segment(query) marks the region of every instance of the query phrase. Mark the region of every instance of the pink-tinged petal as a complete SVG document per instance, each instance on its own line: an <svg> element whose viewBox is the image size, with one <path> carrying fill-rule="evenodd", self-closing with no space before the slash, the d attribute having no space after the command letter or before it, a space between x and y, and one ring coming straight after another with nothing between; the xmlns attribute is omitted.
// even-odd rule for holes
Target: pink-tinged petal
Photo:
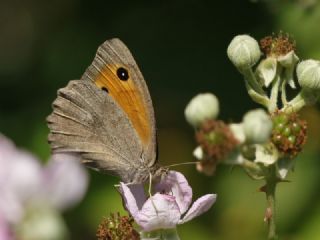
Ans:
<svg viewBox="0 0 320 240"><path fill-rule="evenodd" d="M180 211L181 214L185 213L189 207L192 201L192 189L188 183L184 175L179 172L173 171L169 171L169 172L160 182L156 187L156 190L160 192L165 192L165 193L173 195L176 199L176 201L179 207Z"/></svg>
<svg viewBox="0 0 320 240"><path fill-rule="evenodd" d="M7 187L11 189L17 196L21 201L25 201L29 200L32 196L37 194L40 190L42 185L42 168L38 160L32 155L26 152L18 150L8 158L12 161L11 168L7 170L11 171L10 172L7 179Z"/></svg>
<svg viewBox="0 0 320 240"><path fill-rule="evenodd" d="M16 148L15 146L3 141L5 139L2 139L2 142L11 149L10 150L1 148L1 150L5 150L5 152L0 153L0 158L1 168L3 172L0 173L3 178L1 179L6 181L5 182L4 186L12 190L22 198L27 199L34 191L38 190L41 182L41 165L35 157L29 153Z"/></svg>
<svg viewBox="0 0 320 240"><path fill-rule="evenodd" d="M24 207L23 202L18 199L16 195L10 191L1 190L0 203L0 215L3 219L11 224L15 224L19 222L23 216L24 214Z"/></svg>
<svg viewBox="0 0 320 240"><path fill-rule="evenodd" d="M195 201L192 206L183 218L183 219L179 221L179 224L181 224L191 220L196 217L200 215L209 210L216 200L216 194L206 194Z"/></svg>
<svg viewBox="0 0 320 240"><path fill-rule="evenodd" d="M15 145L6 137L0 133L0 163L3 160L5 160L5 156L7 156L9 155L16 150Z"/></svg>
<svg viewBox="0 0 320 240"><path fill-rule="evenodd" d="M0 217L0 239L3 240L12 240L14 239L9 227L9 225L5 220Z"/></svg>
<svg viewBox="0 0 320 240"><path fill-rule="evenodd" d="M157 229L162 229L175 228L181 216L178 206L173 196L164 194L157 193L147 200L143 207L134 218L137 224L145 231L151 231Z"/></svg>
<svg viewBox="0 0 320 240"><path fill-rule="evenodd" d="M125 184L121 182L120 183L120 191L123 198L124 203L127 210L133 217L135 217L139 210L137 203L137 202L129 187Z"/></svg>
<svg viewBox="0 0 320 240"><path fill-rule="evenodd" d="M23 206L33 195L37 195L41 187L41 166L36 158L32 155L16 148L14 144L7 138L0 134L0 189L1 198L0 201L0 214L5 218L12 223L19 221L19 220L23 214Z"/></svg>
<svg viewBox="0 0 320 240"><path fill-rule="evenodd" d="M135 199L139 210L140 210L147 199L145 193L144 186L141 184L130 184L128 186Z"/></svg>
<svg viewBox="0 0 320 240"><path fill-rule="evenodd" d="M73 154L54 154L48 163L44 170L43 175L43 187L44 191L43 196L44 200L49 203L56 208L63 210L73 206L81 200L82 200L87 190L88 184L88 175L85 169L82 165L80 161L78 156Z"/></svg>

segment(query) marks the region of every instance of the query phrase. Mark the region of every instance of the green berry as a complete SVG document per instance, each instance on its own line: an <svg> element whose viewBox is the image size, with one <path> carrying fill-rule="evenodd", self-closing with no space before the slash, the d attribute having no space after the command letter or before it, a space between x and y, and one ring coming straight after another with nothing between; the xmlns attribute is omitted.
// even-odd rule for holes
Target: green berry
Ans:
<svg viewBox="0 0 320 240"><path fill-rule="evenodd" d="M282 132L283 135L287 137L289 137L291 133L291 128L288 126L284 128Z"/></svg>
<svg viewBox="0 0 320 240"><path fill-rule="evenodd" d="M274 127L271 140L276 146L279 151L285 155L289 157L295 157L302 149L306 141L306 131L307 129L305 121L300 119L298 115L295 113L290 114L286 114L282 112L276 112L273 117Z"/></svg>
<svg viewBox="0 0 320 240"><path fill-rule="evenodd" d="M286 124L287 123L289 119L288 116L285 115L285 114L281 114L276 117L276 121L279 123Z"/></svg>
<svg viewBox="0 0 320 240"><path fill-rule="evenodd" d="M275 136L274 135L273 141L276 143L280 143L282 138L280 134Z"/></svg>
<svg viewBox="0 0 320 240"><path fill-rule="evenodd" d="M294 134L295 132L295 134L300 132L301 128L300 124L299 126L295 121L293 124L292 122L291 128L293 132Z"/></svg>
<svg viewBox="0 0 320 240"><path fill-rule="evenodd" d="M292 135L293 136L289 136L288 139L288 141L293 144L295 144L296 138L296 137Z"/></svg>
<svg viewBox="0 0 320 240"><path fill-rule="evenodd" d="M280 122L275 125L275 130L281 132L283 129L285 125L282 123Z"/></svg>

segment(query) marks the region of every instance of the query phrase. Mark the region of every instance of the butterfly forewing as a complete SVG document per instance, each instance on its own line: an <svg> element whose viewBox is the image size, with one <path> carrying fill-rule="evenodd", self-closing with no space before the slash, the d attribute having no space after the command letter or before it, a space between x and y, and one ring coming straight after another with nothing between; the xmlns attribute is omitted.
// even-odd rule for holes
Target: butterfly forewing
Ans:
<svg viewBox="0 0 320 240"><path fill-rule="evenodd" d="M54 152L75 152L80 153L83 162L94 168L120 176L123 181L128 182L135 181L139 174L148 174L142 170L154 165L156 161L156 139L154 114L151 99L145 82L130 52L119 39L111 39L100 46L94 60L80 80L71 81L68 86L58 91L58 96L53 105L54 111L48 118L48 124L51 131L49 141Z"/></svg>

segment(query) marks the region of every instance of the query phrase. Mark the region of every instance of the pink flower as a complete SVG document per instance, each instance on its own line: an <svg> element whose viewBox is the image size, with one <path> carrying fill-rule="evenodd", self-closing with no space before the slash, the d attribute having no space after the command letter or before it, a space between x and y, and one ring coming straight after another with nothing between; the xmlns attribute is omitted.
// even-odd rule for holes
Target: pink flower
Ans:
<svg viewBox="0 0 320 240"><path fill-rule="evenodd" d="M86 192L88 181L87 173L76 156L69 154L61 154L53 155L46 165L42 166L37 158L28 152L19 149L8 139L0 134L0 228L0 239L14 239L11 237L4 238L9 226L13 229L19 228L26 219L26 213L30 214L30 212L35 213L41 211L45 208L52 210L47 212L57 212L62 211L78 203L83 197ZM39 223L44 220L39 219Z"/></svg>
<svg viewBox="0 0 320 240"><path fill-rule="evenodd" d="M143 231L148 232L159 229L166 229L175 228L177 224L182 224L200 215L210 209L216 199L216 194L207 194L201 197L194 202L190 209L189 208L192 201L192 189L189 185L185 177L181 173L174 171L170 171L155 187L156 193L147 199L142 185L132 185L129 187L123 183L121 183L120 189L127 209L133 217L136 223L141 227Z"/></svg>

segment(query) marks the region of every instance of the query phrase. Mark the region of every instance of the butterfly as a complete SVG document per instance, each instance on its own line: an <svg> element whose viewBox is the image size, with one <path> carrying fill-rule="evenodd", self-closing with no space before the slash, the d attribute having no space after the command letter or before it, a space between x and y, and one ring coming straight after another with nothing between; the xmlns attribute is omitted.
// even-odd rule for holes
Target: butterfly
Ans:
<svg viewBox="0 0 320 240"><path fill-rule="evenodd" d="M52 105L54 111L46 118L50 131L48 140L53 153L71 153L79 155L82 162L89 167L113 175L119 176L124 183L143 183L151 176L161 176L165 169L159 166L158 160L155 119L152 101L145 81L131 53L122 41L115 38L104 42L98 49L95 57L92 63L87 69L80 80L71 80L67 86L58 90L57 97Z"/></svg>

